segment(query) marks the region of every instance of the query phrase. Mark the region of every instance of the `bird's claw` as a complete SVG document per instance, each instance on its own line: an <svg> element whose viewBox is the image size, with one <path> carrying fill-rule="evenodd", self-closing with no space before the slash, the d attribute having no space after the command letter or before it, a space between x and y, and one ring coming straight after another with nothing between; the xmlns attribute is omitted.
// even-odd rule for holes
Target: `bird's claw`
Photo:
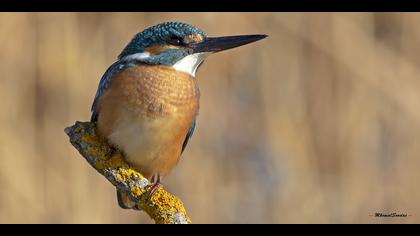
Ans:
<svg viewBox="0 0 420 236"><path fill-rule="evenodd" d="M150 187L149 192L150 192L148 198L148 199L150 202L152 198L160 187L162 187L162 184L160 182L156 182Z"/></svg>

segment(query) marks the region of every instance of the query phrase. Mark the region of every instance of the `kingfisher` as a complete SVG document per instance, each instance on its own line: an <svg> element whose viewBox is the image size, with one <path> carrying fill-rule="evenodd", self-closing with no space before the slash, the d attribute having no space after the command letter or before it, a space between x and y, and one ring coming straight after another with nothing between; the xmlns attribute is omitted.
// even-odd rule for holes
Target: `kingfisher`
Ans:
<svg viewBox="0 0 420 236"><path fill-rule="evenodd" d="M100 81L93 103L91 121L95 123L100 136L104 137L113 147L123 152L125 161L151 181L150 196L152 196L161 185L162 178L166 176L177 163L194 131L199 108L199 100L200 94L195 72L208 56L214 53L251 43L268 36L262 34L215 37L209 37L200 29L189 24L178 22L165 22L148 28L141 32L136 34L119 55L117 60L106 70ZM123 193L117 190L117 198L120 208L142 210Z"/></svg>

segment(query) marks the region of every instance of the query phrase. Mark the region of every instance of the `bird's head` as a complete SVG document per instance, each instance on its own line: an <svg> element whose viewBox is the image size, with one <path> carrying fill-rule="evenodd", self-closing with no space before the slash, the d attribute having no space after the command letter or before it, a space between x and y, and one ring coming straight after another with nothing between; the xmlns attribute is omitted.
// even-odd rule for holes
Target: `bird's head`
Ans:
<svg viewBox="0 0 420 236"><path fill-rule="evenodd" d="M198 67L209 54L237 47L265 38L267 35L246 35L218 37L209 37L201 30L189 24L177 22L166 22L150 27L135 35L131 42L127 45L119 56L119 60L135 60L150 64L171 66L177 70L189 73L194 76Z"/></svg>

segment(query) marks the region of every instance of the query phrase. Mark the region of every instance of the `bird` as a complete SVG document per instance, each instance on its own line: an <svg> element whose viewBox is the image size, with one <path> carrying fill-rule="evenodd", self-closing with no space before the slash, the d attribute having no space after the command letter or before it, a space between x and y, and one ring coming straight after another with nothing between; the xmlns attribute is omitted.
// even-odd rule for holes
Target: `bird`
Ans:
<svg viewBox="0 0 420 236"><path fill-rule="evenodd" d="M179 22L165 22L147 28L135 35L122 51L115 62L107 69L100 80L91 109L91 122L95 123L100 136L106 139L112 147L121 151L124 155L125 161L153 183L150 192L151 197L162 184L162 179L175 167L186 148L196 126L196 119L198 114L200 93L196 77L197 70L206 58L210 55L257 41L268 36L263 34L210 37L200 29L190 24ZM136 203L130 200L127 195L117 190L117 198L119 206L124 209L130 209L141 210Z"/></svg>

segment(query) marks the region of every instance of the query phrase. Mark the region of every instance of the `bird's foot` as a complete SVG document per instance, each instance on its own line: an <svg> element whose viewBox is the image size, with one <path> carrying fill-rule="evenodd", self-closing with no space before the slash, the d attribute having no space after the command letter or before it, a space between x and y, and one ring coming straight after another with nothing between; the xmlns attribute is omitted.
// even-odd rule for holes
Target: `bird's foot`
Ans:
<svg viewBox="0 0 420 236"><path fill-rule="evenodd" d="M150 191L149 197L149 201L151 201L152 198L160 187L162 187L162 184L157 182L158 183L154 183L150 189L149 191Z"/></svg>
<svg viewBox="0 0 420 236"><path fill-rule="evenodd" d="M160 175L155 176L157 177L155 182L152 185L149 190L150 193L149 194L148 200L151 201L152 198L155 194L159 188L163 186L161 182L161 178Z"/></svg>

